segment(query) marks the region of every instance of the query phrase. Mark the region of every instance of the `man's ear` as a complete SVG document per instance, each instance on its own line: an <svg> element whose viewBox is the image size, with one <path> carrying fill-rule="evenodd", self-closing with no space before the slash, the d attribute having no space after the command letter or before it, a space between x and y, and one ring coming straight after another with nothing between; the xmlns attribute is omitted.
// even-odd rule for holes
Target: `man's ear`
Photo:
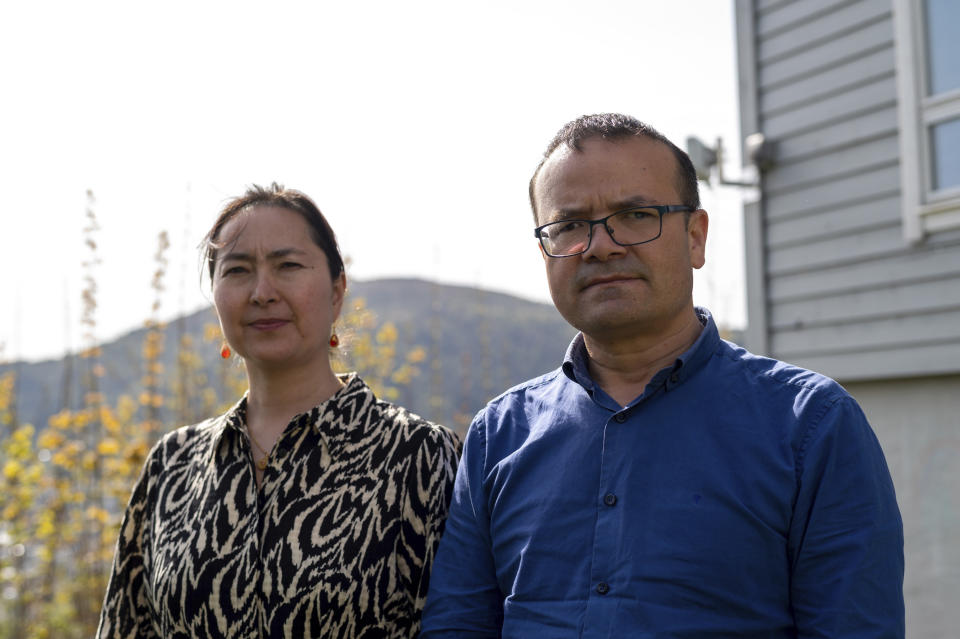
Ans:
<svg viewBox="0 0 960 639"><path fill-rule="evenodd" d="M705 263L705 246L707 238L709 223L709 218L707 212L702 209L698 209L690 214L687 228L688 246L691 264L693 268L700 269Z"/></svg>

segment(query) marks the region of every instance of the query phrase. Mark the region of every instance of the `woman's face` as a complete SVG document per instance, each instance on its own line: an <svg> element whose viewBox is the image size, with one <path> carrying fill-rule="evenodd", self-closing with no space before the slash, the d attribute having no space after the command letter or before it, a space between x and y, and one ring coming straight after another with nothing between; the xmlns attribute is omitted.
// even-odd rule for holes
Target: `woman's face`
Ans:
<svg viewBox="0 0 960 639"><path fill-rule="evenodd" d="M313 242L307 222L296 212L270 205L258 205L239 213L222 227L218 240L223 246L218 252L213 279L214 302L224 336L234 351L243 357L248 367L255 366L265 371L327 362L331 327L341 311L346 285L343 273L332 281L325 253Z"/></svg>

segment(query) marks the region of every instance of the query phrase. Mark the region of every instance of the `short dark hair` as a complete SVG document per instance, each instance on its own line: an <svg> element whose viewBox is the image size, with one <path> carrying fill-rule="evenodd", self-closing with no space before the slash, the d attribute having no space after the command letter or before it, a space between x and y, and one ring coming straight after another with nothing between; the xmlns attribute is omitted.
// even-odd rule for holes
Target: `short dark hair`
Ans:
<svg viewBox="0 0 960 639"><path fill-rule="evenodd" d="M215 264L219 249L224 246L219 237L223 227L239 213L251 207L259 205L273 206L289 210L298 214L307 222L312 240L325 254L332 279L336 279L344 272L344 264L334 231L315 203L305 194L299 191L286 188L274 182L268 188L252 184L244 194L228 201L221 210L215 222L201 243L209 274L212 281L215 271Z"/></svg>
<svg viewBox="0 0 960 639"><path fill-rule="evenodd" d="M535 183L544 164L554 151L562 144L576 151L581 151L581 143L589 138L600 137L608 141L637 136L654 140L666 146L673 154L677 163L677 187L684 205L697 209L701 208L696 171L687 153L678 147L654 128L630 116L617 113L604 113L582 116L564 125L549 143L529 183L529 196L535 222L538 223L535 195Z"/></svg>

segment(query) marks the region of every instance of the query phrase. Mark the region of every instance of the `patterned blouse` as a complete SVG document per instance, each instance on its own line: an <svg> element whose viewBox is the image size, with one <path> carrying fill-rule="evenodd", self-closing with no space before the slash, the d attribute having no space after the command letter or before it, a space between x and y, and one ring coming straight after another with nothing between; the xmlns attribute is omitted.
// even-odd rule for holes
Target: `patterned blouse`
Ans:
<svg viewBox="0 0 960 639"><path fill-rule="evenodd" d="M246 397L224 415L168 433L152 450L125 512L97 637L232 638L276 637L387 638L414 637L418 633L431 563L442 531L457 466L460 442L452 432L381 400L354 373L332 398L292 420L276 443L258 491L250 445L245 431Z"/></svg>

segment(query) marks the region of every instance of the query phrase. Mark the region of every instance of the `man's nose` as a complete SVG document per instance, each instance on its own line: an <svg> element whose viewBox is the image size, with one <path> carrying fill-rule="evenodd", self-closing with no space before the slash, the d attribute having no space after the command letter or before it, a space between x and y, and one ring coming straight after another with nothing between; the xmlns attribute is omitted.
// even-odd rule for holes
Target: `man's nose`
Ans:
<svg viewBox="0 0 960 639"><path fill-rule="evenodd" d="M606 224L594 224L591 230L592 234L588 249L582 255L582 259L587 260L595 260L604 261L611 258L621 256L625 253L625 248L614 241L612 236L608 229Z"/></svg>

